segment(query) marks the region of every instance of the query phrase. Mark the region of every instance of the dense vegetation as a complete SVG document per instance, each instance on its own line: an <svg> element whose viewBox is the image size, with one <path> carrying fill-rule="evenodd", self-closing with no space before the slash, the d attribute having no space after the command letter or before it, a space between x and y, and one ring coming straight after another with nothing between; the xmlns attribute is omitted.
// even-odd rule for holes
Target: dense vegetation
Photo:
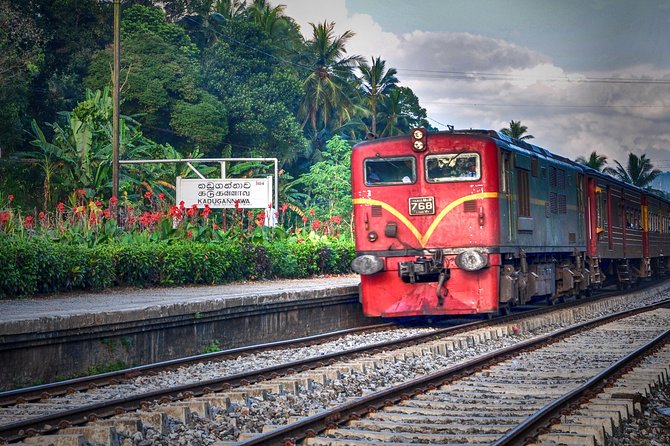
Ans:
<svg viewBox="0 0 670 446"><path fill-rule="evenodd" d="M329 177L301 179L316 163L328 159L326 142L338 134L350 146L372 132L383 136L404 133L414 126L427 126L426 113L411 90L398 86L397 72L378 57L368 61L345 50L352 33L343 29L339 35L331 22L312 24L312 38L304 39L294 21L284 14L284 7L261 0L178 0L174 1L128 0L122 2L121 65L122 159L193 157L278 157L285 175L282 179L282 201L302 209L315 208L320 216L327 217L332 203L313 189ZM0 1L0 192L14 195L14 206L37 211L50 209L74 191L84 189L89 199L111 197L110 145L111 125L111 78L113 3L99 0L29 0L25 2ZM122 168L121 191L134 198L156 186L171 197L176 167ZM253 175L256 171L248 167L237 175Z"/></svg>
<svg viewBox="0 0 670 446"><path fill-rule="evenodd" d="M306 40L283 6L263 0L122 0L120 159L160 159L242 157L278 158L280 165L280 201L276 210L186 209L175 202L175 177L195 177L185 164L122 165L118 197L112 197L112 75L113 2L98 0L0 0L0 269L0 295L7 296L82 288L180 283L216 283L252 277L295 277L346 271L351 254L349 156L352 145L372 134L383 136L405 133L414 126L428 127L426 113L411 89L400 87L396 71L378 56L368 60L347 52L346 44L353 34L328 22L311 24L311 37ZM267 176L268 164L247 162L227 166L228 175L242 177ZM195 164L202 173L217 177L218 165ZM268 228L262 224L269 212L275 212L278 227Z"/></svg>

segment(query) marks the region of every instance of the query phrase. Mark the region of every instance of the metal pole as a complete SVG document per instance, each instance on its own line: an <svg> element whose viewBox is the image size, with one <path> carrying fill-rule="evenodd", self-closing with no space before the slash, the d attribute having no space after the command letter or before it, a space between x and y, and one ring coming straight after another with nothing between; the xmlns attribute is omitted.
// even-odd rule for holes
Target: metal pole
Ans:
<svg viewBox="0 0 670 446"><path fill-rule="evenodd" d="M119 192L119 166L120 126L119 117L120 61L120 0L114 0L114 31L113 54L114 58L113 63L113 124L112 147L113 156L112 163L112 196L118 198Z"/></svg>

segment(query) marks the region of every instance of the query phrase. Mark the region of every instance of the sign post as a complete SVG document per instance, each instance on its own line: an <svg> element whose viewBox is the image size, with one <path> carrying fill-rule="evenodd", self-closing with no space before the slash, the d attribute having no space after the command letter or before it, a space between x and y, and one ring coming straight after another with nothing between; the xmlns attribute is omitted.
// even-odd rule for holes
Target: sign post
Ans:
<svg viewBox="0 0 670 446"><path fill-rule="evenodd" d="M211 208L272 208L273 201L272 192L272 178L230 179L185 179L177 176L176 187L176 203L184 202L184 207L190 207L195 204L199 209L207 205Z"/></svg>

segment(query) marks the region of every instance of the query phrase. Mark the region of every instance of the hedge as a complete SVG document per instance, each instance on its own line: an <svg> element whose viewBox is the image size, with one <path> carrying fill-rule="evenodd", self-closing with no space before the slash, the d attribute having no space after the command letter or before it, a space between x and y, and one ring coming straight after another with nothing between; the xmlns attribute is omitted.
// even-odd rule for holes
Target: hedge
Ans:
<svg viewBox="0 0 670 446"><path fill-rule="evenodd" d="M320 274L341 274L351 272L349 265L354 256L354 248L351 242L332 239L316 241L284 241L260 244L246 244L182 241L104 244L92 247L60 243L38 238L0 238L0 299L74 290L96 290L117 286L130 286L143 287L194 284L220 284L238 280L247 280L281 278L302 278Z"/></svg>

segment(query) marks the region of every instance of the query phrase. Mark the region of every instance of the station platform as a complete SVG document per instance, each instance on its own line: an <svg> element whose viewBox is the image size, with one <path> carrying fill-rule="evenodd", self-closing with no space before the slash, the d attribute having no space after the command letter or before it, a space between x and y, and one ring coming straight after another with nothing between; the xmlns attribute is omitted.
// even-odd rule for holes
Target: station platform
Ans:
<svg viewBox="0 0 670 446"><path fill-rule="evenodd" d="M200 353L213 348L228 348L316 334L375 322L363 316L358 297L359 276L354 275L305 279L231 283L223 285L136 289L112 289L99 292L76 292L12 300L0 300L0 390L67 377L103 370L166 360Z"/></svg>

